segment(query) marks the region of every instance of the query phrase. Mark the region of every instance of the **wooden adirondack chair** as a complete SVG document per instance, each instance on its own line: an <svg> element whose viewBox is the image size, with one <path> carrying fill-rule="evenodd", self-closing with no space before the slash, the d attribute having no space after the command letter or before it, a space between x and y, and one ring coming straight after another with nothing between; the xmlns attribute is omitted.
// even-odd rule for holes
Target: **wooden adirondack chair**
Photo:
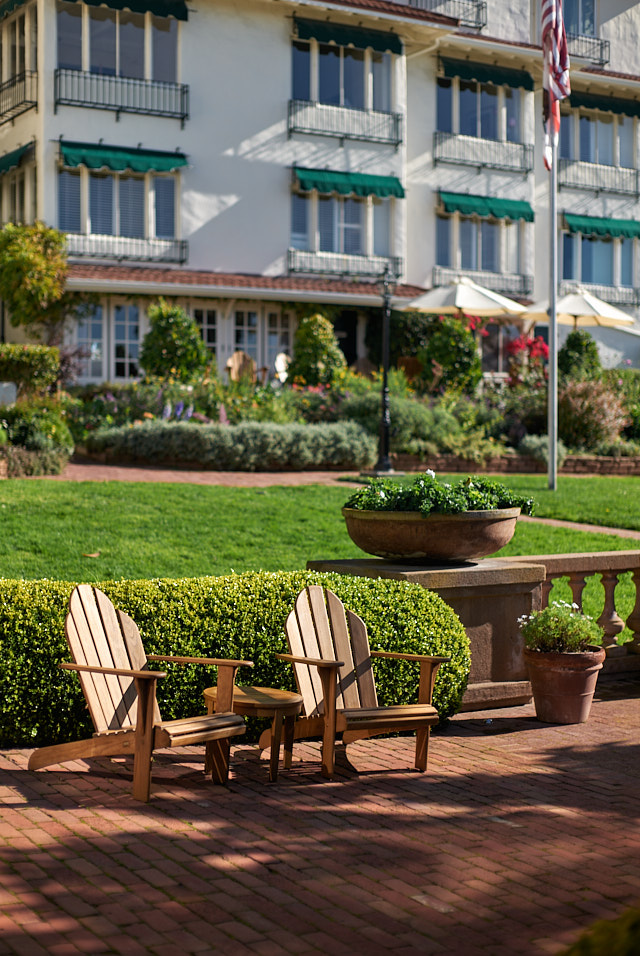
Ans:
<svg viewBox="0 0 640 956"><path fill-rule="evenodd" d="M116 609L105 593L89 585L80 585L72 591L65 630L74 663L62 663L60 667L78 672L96 732L93 738L40 748L30 756L29 769L34 770L72 760L111 755L134 754L133 797L148 802L150 794L152 753L156 749L206 743L206 769L211 770L213 782L225 783L228 777L229 755L229 738L245 733L245 720L231 712L236 670L240 666L253 666L250 662L231 660L145 655L139 631L133 620L125 613ZM147 669L147 660L180 663L198 663L218 668L218 694L215 714L163 722L156 699L156 682L167 674Z"/></svg>
<svg viewBox="0 0 640 956"><path fill-rule="evenodd" d="M257 377L255 361L248 354L241 350L237 350L231 355L227 361L226 366L230 381L237 382L245 380L251 383L255 382Z"/></svg>
<svg viewBox="0 0 640 956"><path fill-rule="evenodd" d="M276 656L293 664L299 692L304 698L303 713L294 724L294 740L322 736L322 774L329 779L334 775L335 736L341 733L344 745L353 741L395 731L416 729L417 733L415 763L416 770L426 771L430 729L438 720L438 714L431 702L436 673L440 665L451 658L370 650L366 626L360 617L348 610L334 593L317 586L309 586L300 593L286 623L286 632L291 653ZM378 703L371 661L373 657L420 662L420 674L418 704L381 707ZM266 738L259 743L268 747Z"/></svg>

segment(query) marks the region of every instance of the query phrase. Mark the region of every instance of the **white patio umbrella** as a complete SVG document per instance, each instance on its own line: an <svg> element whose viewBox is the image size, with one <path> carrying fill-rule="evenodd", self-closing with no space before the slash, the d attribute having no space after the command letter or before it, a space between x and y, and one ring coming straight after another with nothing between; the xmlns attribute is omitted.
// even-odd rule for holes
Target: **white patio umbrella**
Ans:
<svg viewBox="0 0 640 956"><path fill-rule="evenodd" d="M394 308L404 311L419 311L431 313L480 316L519 315L525 313L525 307L511 299L476 283L465 275L444 286L436 287L417 297L401 305L394 303Z"/></svg>
<svg viewBox="0 0 640 956"><path fill-rule="evenodd" d="M600 299L585 289L579 288L558 299L556 303L557 320L558 324L573 325L575 330L578 326L610 327L632 326L635 322L634 318L616 307ZM547 323L549 319L548 315L549 301L541 301L524 310L521 316L526 319L532 319L541 324Z"/></svg>

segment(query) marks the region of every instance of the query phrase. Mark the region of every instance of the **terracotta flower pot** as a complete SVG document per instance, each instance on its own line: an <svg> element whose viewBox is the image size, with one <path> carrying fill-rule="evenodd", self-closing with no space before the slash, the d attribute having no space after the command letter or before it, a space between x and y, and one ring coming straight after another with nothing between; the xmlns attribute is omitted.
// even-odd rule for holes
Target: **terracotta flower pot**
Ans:
<svg viewBox="0 0 640 956"><path fill-rule="evenodd" d="M544 652L525 649L524 656L529 672L537 718L543 722L563 724L583 723L588 719L599 673L606 656L604 648L593 647L576 653Z"/></svg>
<svg viewBox="0 0 640 956"><path fill-rule="evenodd" d="M424 563L444 563L478 559L494 553L504 546L513 536L520 508L499 509L484 511L470 511L457 514L431 514L425 517L419 512L368 511L344 507L342 511L350 538L366 553L393 560L422 559Z"/></svg>

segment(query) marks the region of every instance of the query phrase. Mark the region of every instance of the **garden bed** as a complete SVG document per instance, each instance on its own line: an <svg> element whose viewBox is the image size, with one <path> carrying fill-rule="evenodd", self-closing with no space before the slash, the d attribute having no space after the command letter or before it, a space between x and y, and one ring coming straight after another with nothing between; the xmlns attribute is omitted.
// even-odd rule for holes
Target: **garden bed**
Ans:
<svg viewBox="0 0 640 956"><path fill-rule="evenodd" d="M457 456L444 454L423 459L419 457L406 454L396 454L391 456L393 465L396 470L411 472L431 469L438 473L489 473L510 474L547 473L547 463L530 456L512 455L491 457L480 464ZM589 455L568 455L559 470L560 474L635 475L640 475L640 457L613 457Z"/></svg>

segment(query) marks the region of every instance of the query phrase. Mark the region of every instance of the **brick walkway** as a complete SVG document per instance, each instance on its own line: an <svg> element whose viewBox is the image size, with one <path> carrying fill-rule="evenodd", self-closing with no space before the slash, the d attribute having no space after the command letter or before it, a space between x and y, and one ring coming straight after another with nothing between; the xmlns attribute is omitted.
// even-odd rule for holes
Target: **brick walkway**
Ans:
<svg viewBox="0 0 640 956"><path fill-rule="evenodd" d="M357 743L339 757L339 778L329 784L317 774L318 744L296 744L294 767L274 785L267 784L267 765L250 745L235 747L230 789L214 788L200 774L202 751L160 753L155 762L152 803L139 805L130 798L130 762L104 759L31 774L25 769L29 751L0 752L0 953L41 954L207 954L281 956L318 953L351 956L427 956L433 954L501 956L558 953L596 918L612 918L640 899L639 757L640 683L601 683L588 724L565 727L537 723L532 706L459 715L433 737L430 773L409 772L413 744L406 737Z"/></svg>

